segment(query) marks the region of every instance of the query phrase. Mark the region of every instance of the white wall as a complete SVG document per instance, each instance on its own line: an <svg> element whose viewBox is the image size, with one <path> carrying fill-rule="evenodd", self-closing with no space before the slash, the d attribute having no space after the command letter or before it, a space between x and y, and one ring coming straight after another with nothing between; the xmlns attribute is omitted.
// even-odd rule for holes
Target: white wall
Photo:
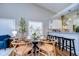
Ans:
<svg viewBox="0 0 79 59"><path fill-rule="evenodd" d="M77 18L73 21L73 25L74 24L78 26L79 26L79 18Z"/></svg>
<svg viewBox="0 0 79 59"><path fill-rule="evenodd" d="M61 30L62 29L62 25L60 17L58 20L58 18L56 19L52 19L52 21L50 21L50 25L48 26L51 26L52 29L60 29Z"/></svg>
<svg viewBox="0 0 79 59"><path fill-rule="evenodd" d="M62 26L61 21L60 19L54 19L52 24L52 28L55 29L61 29Z"/></svg>
<svg viewBox="0 0 79 59"><path fill-rule="evenodd" d="M49 22L47 22L51 19L49 18L54 14L51 13L47 10L37 6L36 5L27 3L25 4L21 3L23 4L15 4L17 3L10 4L12 3L9 4L5 3L7 4L2 4L1 2L0 7L0 18L12 19L16 19L17 23L16 21L16 28L18 28L18 20L22 17L24 17L27 22L29 21L27 20L33 20L31 21L35 20L33 21L39 21L43 22L43 25L44 29L43 30L45 34L47 30L45 29L48 29Z"/></svg>
<svg viewBox="0 0 79 59"><path fill-rule="evenodd" d="M0 19L0 35L6 35L7 34L12 35L12 31L15 30L15 20L13 19Z"/></svg>

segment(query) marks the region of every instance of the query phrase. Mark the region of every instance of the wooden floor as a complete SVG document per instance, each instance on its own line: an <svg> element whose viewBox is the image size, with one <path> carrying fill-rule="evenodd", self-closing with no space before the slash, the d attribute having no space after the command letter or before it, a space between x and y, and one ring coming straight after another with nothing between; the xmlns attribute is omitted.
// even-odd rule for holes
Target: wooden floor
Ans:
<svg viewBox="0 0 79 59"><path fill-rule="evenodd" d="M70 54L70 52L65 50L62 51L62 49L59 49L57 46L56 48L56 52L57 56L69 56ZM73 52L71 55L73 56Z"/></svg>
<svg viewBox="0 0 79 59"><path fill-rule="evenodd" d="M45 42L46 41L42 42L46 44L43 45L38 47L40 49L37 51L41 53L36 54L39 56L69 56L70 54L70 52L65 50L62 51L62 49L59 49L57 45L56 47L54 40L53 42L47 42L49 41ZM10 55L11 56L15 56L16 55L13 51ZM35 55L34 55L33 51L30 56L37 56ZM28 46L26 49L27 51ZM22 50L17 50L20 51ZM51 43L53 44L50 44ZM22 49L23 49L23 48L22 47ZM42 52L40 52L40 51L41 51ZM73 53L72 54L73 56ZM26 56L27 56L27 55L26 54Z"/></svg>
<svg viewBox="0 0 79 59"><path fill-rule="evenodd" d="M63 52L60 48L60 51L58 47L56 47L56 55L50 55L53 56L69 56L69 51L65 51L64 49ZM47 53L43 51L45 53L39 52L41 53L37 55L39 56L46 56ZM11 56L15 56L15 53L13 52L9 55ZM29 55L32 56L34 56L34 54ZM47 56L49 56L48 54ZM73 56L73 53L72 54Z"/></svg>

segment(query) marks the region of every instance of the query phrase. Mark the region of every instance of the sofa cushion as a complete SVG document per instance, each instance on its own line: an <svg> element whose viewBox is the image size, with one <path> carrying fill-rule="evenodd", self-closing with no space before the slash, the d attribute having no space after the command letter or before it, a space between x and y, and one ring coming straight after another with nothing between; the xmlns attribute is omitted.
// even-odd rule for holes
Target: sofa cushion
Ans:
<svg viewBox="0 0 79 59"><path fill-rule="evenodd" d="M10 38L10 36L8 35L1 35L0 37L0 41L4 40L6 38Z"/></svg>

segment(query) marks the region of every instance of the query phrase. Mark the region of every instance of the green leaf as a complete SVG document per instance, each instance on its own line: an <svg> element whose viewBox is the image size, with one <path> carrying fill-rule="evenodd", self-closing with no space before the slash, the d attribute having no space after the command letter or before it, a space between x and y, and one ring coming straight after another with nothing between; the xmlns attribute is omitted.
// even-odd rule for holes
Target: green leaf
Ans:
<svg viewBox="0 0 79 59"><path fill-rule="evenodd" d="M26 32L26 22L24 18L22 17L21 17L20 22L19 26L20 24L19 32L24 32L22 33Z"/></svg>

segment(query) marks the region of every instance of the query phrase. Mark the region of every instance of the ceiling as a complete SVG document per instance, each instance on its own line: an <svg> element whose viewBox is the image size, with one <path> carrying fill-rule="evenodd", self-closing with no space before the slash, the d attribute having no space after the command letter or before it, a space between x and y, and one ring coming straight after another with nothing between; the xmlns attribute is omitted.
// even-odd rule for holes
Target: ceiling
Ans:
<svg viewBox="0 0 79 59"><path fill-rule="evenodd" d="M57 13L71 5L73 3L38 3L37 5L41 6L42 7L51 11L55 13Z"/></svg>
<svg viewBox="0 0 79 59"><path fill-rule="evenodd" d="M63 12L65 14L69 12L70 9L71 11L76 8L76 6L79 4L71 3L37 3L35 4L43 8L44 9L48 10L49 11L55 15L53 16L55 16L59 15L57 16L61 15L59 16L63 15Z"/></svg>

